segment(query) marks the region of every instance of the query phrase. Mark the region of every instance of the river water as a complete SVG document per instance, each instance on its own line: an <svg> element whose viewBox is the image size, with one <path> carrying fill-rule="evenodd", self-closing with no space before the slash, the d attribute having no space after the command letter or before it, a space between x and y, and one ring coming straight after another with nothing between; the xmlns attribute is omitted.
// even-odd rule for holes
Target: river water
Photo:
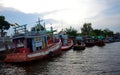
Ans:
<svg viewBox="0 0 120 75"><path fill-rule="evenodd" d="M81 51L75 51L71 49L71 50L64 52L59 56L57 57L55 57L49 60L38 61L30 62L32 63L18 64L11 64L0 62L0 75L120 75L120 42L114 42L116 43L111 43L107 44L103 47L99 47L95 46L94 47L86 48L85 50Z"/></svg>

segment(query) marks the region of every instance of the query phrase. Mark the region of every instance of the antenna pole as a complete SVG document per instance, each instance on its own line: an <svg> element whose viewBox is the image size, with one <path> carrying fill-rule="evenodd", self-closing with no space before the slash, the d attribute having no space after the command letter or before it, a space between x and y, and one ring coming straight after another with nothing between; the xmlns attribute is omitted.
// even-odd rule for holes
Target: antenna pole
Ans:
<svg viewBox="0 0 120 75"><path fill-rule="evenodd" d="M43 20L39 18L38 19L38 23L40 26L40 24Z"/></svg>

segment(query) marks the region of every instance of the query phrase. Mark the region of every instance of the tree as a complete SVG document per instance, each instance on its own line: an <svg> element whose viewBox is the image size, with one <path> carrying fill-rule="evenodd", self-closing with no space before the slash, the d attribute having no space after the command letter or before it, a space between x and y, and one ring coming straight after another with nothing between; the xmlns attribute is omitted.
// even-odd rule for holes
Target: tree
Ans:
<svg viewBox="0 0 120 75"><path fill-rule="evenodd" d="M65 30L68 35L71 36L77 36L77 30L73 29L75 28L69 27L71 28L66 28Z"/></svg>
<svg viewBox="0 0 120 75"><path fill-rule="evenodd" d="M108 36L113 36L114 32L108 29L104 29L103 31L105 36L107 35Z"/></svg>
<svg viewBox="0 0 120 75"><path fill-rule="evenodd" d="M104 32L100 29L94 29L91 33L95 34L93 35L96 36L104 35Z"/></svg>
<svg viewBox="0 0 120 75"><path fill-rule="evenodd" d="M6 21L5 22L5 17L4 16L0 16L0 24L1 36L2 37L4 38L5 33L4 35L4 30L8 30L10 27L10 23ZM7 43L5 43L3 39L3 44L5 47L7 51L8 49Z"/></svg>
<svg viewBox="0 0 120 75"><path fill-rule="evenodd" d="M83 35L90 35L90 34L93 29L91 26L91 23L84 23L83 26L83 28L81 28L81 31Z"/></svg>
<svg viewBox="0 0 120 75"><path fill-rule="evenodd" d="M4 30L8 30L10 27L10 23L6 21L5 22L5 17L4 16L0 16L0 27L1 33L1 37L5 37L4 36L3 32L4 34Z"/></svg>

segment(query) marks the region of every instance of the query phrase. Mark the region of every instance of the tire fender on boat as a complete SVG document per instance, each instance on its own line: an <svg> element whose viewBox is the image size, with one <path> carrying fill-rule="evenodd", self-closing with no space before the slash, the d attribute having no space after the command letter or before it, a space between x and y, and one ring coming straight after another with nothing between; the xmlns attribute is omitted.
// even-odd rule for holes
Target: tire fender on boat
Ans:
<svg viewBox="0 0 120 75"><path fill-rule="evenodd" d="M54 54L51 50L48 54L49 57L53 57L54 55Z"/></svg>

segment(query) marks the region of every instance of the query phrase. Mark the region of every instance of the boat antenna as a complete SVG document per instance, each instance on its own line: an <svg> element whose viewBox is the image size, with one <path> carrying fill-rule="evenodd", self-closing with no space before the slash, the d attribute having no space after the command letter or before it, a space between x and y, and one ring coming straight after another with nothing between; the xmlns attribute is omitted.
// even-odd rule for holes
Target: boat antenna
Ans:
<svg viewBox="0 0 120 75"><path fill-rule="evenodd" d="M38 18L37 25L38 29L39 27L41 31L41 26L40 26L42 21L44 21L42 19Z"/></svg>
<svg viewBox="0 0 120 75"><path fill-rule="evenodd" d="M39 25L40 25L43 20L39 18L38 17L38 21L37 21Z"/></svg>
<svg viewBox="0 0 120 75"><path fill-rule="evenodd" d="M52 22L51 24L51 28L50 26L51 31L53 31Z"/></svg>
<svg viewBox="0 0 120 75"><path fill-rule="evenodd" d="M45 31L46 31L45 25L45 21L43 25L45 26L44 27Z"/></svg>

